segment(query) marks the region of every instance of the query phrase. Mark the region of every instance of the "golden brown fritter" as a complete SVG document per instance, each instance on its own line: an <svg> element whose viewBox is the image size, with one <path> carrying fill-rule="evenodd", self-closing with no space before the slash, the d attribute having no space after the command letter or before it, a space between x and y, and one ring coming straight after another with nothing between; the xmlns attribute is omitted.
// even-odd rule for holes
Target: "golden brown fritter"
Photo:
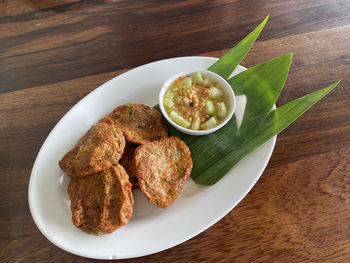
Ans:
<svg viewBox="0 0 350 263"><path fill-rule="evenodd" d="M115 123L122 131L127 141L139 144L143 144L148 142L152 140L159 139L167 136L168 133L165 121L160 113L154 109L142 104L135 104L129 103L118 107L108 116L113 119Z"/></svg>
<svg viewBox="0 0 350 263"><path fill-rule="evenodd" d="M129 181L127 173L121 165L118 164L106 170L81 178L71 180L68 187L68 192L71 202L72 220L73 224L85 232L99 235L113 232L114 231L128 222L132 216L134 200L131 191L131 185Z"/></svg>
<svg viewBox="0 0 350 263"><path fill-rule="evenodd" d="M140 189L145 195L150 202L161 208L166 208L177 198L191 172L193 165L189 149L185 143L176 137L168 137L142 145L136 149L135 154L134 161L136 169L136 175L138 179Z"/></svg>
<svg viewBox="0 0 350 263"><path fill-rule="evenodd" d="M95 173L110 167L120 159L123 153L125 146L125 139L121 131L116 127L114 123L110 118L107 117L102 119L96 124L90 128L90 129L78 142L73 149L66 153L59 163L60 168L69 176L73 178L78 178L83 177L89 174Z"/></svg>
<svg viewBox="0 0 350 263"><path fill-rule="evenodd" d="M119 161L120 164L124 167L127 172L129 176L130 182L132 183L132 187L133 189L138 187L138 181L136 176L135 167L134 163L133 162L134 155L136 148L140 145L128 142L127 141L123 156L122 157Z"/></svg>

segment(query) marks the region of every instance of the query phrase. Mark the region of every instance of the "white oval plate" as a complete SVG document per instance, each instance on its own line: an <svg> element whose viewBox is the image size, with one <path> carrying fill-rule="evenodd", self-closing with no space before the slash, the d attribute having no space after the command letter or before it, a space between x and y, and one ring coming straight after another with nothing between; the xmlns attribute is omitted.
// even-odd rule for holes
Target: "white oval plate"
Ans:
<svg viewBox="0 0 350 263"><path fill-rule="evenodd" d="M141 103L151 106L157 104L159 91L164 81L176 73L192 68L207 68L215 62L217 58L201 57L181 57L154 62L141 66L118 76L102 85L86 96L69 111L58 123L51 132L41 148L33 167L30 179L28 196L31 214L37 226L47 239L59 247L73 254L96 259L117 259L137 257L155 253L175 246L197 235L211 226L223 217L235 207L251 189L261 175L269 160L275 144L276 136L240 162L222 179L212 187L196 185L190 177L179 197L168 209L160 209L149 203L139 190L134 191L135 204L133 216L129 223L113 233L102 236L89 235L81 231L72 224L67 191L67 185L69 180L58 167L58 161L96 121L110 112L117 106L128 102ZM236 114L243 115L244 105L237 99ZM244 71L243 67L239 66L234 73Z"/></svg>

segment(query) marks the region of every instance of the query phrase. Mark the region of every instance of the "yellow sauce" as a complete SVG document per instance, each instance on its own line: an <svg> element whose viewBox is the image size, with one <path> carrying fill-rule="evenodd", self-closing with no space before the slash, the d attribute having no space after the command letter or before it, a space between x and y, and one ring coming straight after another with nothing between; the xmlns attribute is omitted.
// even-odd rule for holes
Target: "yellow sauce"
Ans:
<svg viewBox="0 0 350 263"><path fill-rule="evenodd" d="M196 73L184 77L180 77L173 82L169 87L164 96L163 105L169 117L178 124L183 127L195 130L204 129L208 129L216 126L224 120L228 113L227 104L224 91L216 82L208 78L203 77L200 73Z"/></svg>

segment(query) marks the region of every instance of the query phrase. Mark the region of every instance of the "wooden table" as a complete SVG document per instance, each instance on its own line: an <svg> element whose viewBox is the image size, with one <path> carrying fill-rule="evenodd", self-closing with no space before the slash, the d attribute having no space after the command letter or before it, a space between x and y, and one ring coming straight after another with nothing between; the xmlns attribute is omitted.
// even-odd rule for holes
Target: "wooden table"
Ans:
<svg viewBox="0 0 350 263"><path fill-rule="evenodd" d="M0 5L0 236L0 262L90 262L91 260L70 254L53 245L39 232L30 215L27 196L28 183L33 163L42 144L52 128L69 109L82 98L101 84L123 72L146 63L166 58L182 56L210 56L219 57L246 35L269 13L270 19L260 37L242 64L249 67L291 51L295 54L287 82L277 104L281 105L291 100L342 79L341 84L330 94L279 135L272 158L259 181L239 205L212 227L188 241L165 251L145 257L128 260L124 262L350 262L350 41L350 0L327 0L187 1L148 1L8 0L1 0Z"/></svg>

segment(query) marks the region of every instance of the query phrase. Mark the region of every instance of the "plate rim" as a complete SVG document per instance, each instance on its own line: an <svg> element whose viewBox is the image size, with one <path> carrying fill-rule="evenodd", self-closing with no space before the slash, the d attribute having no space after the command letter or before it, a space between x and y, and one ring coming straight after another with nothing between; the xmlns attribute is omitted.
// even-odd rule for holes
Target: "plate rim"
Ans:
<svg viewBox="0 0 350 263"><path fill-rule="evenodd" d="M31 194L33 186L34 174L36 174L39 166L39 160L50 139L53 135L53 131L64 122L65 118L73 112L78 105L92 96L101 88L120 76L125 75L142 67L146 67L156 63L161 63L166 61L184 59L209 59L215 62L220 58L205 56L182 56L180 57L168 58L150 62L130 69L117 75L103 83L84 96L69 109L59 120L52 129L41 146L39 151L35 159L30 175L28 187L28 200L30 213L36 226L44 237L57 247L75 255L93 259L104 259L104 260L133 258L149 255L160 252L179 245L185 242L203 232L215 224L224 217L238 205L251 190L260 178L265 170L267 165L270 160L276 143L277 135L270 139L272 143L271 147L268 152L266 152L267 157L265 159L261 169L259 171L254 181L245 189L237 200L221 214L216 216L214 220L197 231L185 237L180 241L160 249L149 249L147 253L136 253L132 256L113 258L93 256L81 252L79 253L76 251L56 240L43 228L38 217L33 211L35 205L33 204L34 200ZM248 69L240 65L239 64L236 68Z"/></svg>

